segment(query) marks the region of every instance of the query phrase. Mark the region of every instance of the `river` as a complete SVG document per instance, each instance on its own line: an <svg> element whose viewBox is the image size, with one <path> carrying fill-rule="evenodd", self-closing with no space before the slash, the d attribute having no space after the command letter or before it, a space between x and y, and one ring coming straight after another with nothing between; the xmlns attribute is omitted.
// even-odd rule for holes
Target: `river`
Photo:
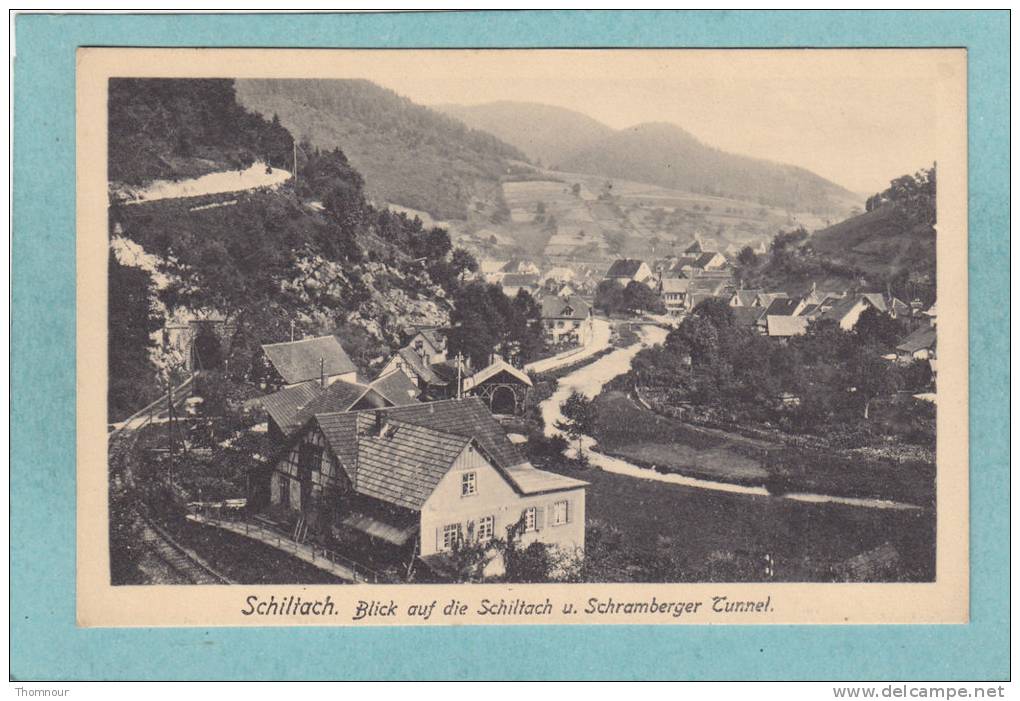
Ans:
<svg viewBox="0 0 1020 701"><path fill-rule="evenodd" d="M605 471L637 478L701 489L813 503L833 503L868 508L908 510L921 508L915 505L880 499L857 498L808 493L792 493L773 495L764 487L701 479L674 473L661 473L597 451L595 438L583 435L580 442L591 464ZM559 407L574 391L578 392L593 400L610 380L629 371L634 357L643 347L663 342L667 334L666 329L653 325L644 325L639 328L639 342L617 350L561 378L554 393L540 405L546 435L563 435L555 426L563 417ZM567 454L576 456L576 442L572 442Z"/></svg>

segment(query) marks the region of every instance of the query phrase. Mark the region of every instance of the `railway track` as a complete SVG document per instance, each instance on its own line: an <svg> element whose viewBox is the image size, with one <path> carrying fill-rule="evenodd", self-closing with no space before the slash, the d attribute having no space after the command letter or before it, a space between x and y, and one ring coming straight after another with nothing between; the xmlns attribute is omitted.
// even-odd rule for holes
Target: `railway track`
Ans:
<svg viewBox="0 0 1020 701"><path fill-rule="evenodd" d="M143 543L149 551L179 576L182 584L228 584L232 582L198 559L177 543L159 527L146 518L139 516Z"/></svg>
<svg viewBox="0 0 1020 701"><path fill-rule="evenodd" d="M132 513L141 534L142 543L150 554L163 563L180 578L175 584L230 584L230 580L214 570L176 542L162 528L133 508ZM108 466L112 499L114 492L124 495L134 487L134 478L131 466L131 455L143 429L154 421L158 421L165 412L169 396L165 395L140 410L124 421L108 435ZM194 380L193 375L173 390L175 409L179 410L191 392Z"/></svg>

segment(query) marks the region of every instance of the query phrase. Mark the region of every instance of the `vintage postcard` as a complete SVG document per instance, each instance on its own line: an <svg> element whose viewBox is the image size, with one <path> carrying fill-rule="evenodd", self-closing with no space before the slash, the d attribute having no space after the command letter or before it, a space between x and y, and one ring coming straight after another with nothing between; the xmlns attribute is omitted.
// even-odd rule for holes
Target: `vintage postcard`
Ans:
<svg viewBox="0 0 1020 701"><path fill-rule="evenodd" d="M301 50L81 48L77 56L78 330L78 622L80 626L181 626L561 624L960 623L968 621L967 52L961 49L738 50Z"/></svg>

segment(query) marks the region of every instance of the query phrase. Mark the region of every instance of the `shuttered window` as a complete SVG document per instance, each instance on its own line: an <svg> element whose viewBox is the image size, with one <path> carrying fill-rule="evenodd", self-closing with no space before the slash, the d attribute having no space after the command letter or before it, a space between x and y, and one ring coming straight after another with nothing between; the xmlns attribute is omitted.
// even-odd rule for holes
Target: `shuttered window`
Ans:
<svg viewBox="0 0 1020 701"><path fill-rule="evenodd" d="M562 525L569 522L569 501L565 500L555 502L553 506L552 525Z"/></svg>

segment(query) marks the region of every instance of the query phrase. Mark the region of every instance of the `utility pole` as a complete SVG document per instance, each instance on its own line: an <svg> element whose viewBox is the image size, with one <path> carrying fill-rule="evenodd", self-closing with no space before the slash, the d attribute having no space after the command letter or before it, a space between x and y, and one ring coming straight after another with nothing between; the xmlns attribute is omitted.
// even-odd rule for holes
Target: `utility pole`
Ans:
<svg viewBox="0 0 1020 701"><path fill-rule="evenodd" d="M297 152L297 143L296 139L292 139L293 153L293 179L295 184L297 183L298 175Z"/></svg>
<svg viewBox="0 0 1020 701"><path fill-rule="evenodd" d="M462 353L458 352L456 359L457 359L457 399L462 399Z"/></svg>
<svg viewBox="0 0 1020 701"><path fill-rule="evenodd" d="M168 478L169 486L172 491L173 481L174 453L173 420L174 416L173 401L173 378L168 374L167 386L168 408Z"/></svg>

